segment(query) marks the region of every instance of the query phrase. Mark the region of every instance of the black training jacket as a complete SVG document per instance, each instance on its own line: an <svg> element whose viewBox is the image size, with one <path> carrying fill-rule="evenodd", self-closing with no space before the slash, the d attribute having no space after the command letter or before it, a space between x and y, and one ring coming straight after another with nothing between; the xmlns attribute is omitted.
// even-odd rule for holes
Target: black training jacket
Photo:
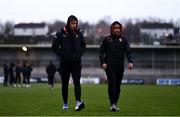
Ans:
<svg viewBox="0 0 180 117"><path fill-rule="evenodd" d="M81 60L81 56L82 56L85 50L86 46L85 41L81 32L79 31L81 30L77 30L75 34L70 34L64 29L66 28L62 28L60 32L57 32L54 38L54 40L52 44L52 48L56 54L60 57L61 62L76 61L77 61Z"/></svg>
<svg viewBox="0 0 180 117"><path fill-rule="evenodd" d="M132 57L131 50L127 41L126 38L122 37L118 39L113 38L110 34L109 36L105 37L100 46L99 53L99 57L101 65L104 63L106 63L108 66L113 67L117 67L124 68L124 54L128 55L127 56L128 61L129 63L133 63Z"/></svg>

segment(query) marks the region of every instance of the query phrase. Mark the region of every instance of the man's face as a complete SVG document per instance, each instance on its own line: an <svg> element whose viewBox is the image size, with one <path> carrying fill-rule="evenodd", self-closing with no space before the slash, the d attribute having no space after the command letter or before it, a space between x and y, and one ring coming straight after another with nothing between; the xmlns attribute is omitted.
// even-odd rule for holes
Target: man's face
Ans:
<svg viewBox="0 0 180 117"><path fill-rule="evenodd" d="M75 31L77 27L77 21L73 21L75 20L71 21L70 22L70 29L73 31Z"/></svg>
<svg viewBox="0 0 180 117"><path fill-rule="evenodd" d="M116 24L115 24L113 28L113 31L116 36L117 36L121 35L121 29L120 25Z"/></svg>

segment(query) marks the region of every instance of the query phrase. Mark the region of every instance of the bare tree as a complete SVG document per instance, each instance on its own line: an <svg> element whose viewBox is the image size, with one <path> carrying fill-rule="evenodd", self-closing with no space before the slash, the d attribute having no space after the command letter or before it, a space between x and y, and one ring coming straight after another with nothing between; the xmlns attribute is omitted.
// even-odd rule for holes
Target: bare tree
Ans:
<svg viewBox="0 0 180 117"><path fill-rule="evenodd" d="M12 22L8 21L5 23L4 30L4 34L6 37L12 35L13 26L14 24Z"/></svg>

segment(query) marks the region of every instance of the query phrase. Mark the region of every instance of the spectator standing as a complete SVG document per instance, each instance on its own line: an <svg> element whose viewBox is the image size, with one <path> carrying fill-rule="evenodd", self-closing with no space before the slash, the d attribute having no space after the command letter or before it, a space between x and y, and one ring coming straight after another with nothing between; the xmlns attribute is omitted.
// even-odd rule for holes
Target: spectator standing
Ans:
<svg viewBox="0 0 180 117"><path fill-rule="evenodd" d="M46 71L48 79L48 84L50 85L50 89L52 89L54 86L54 76L56 72L56 68L54 64L53 64L51 60L46 68Z"/></svg>
<svg viewBox="0 0 180 117"><path fill-rule="evenodd" d="M6 61L3 65L4 77L3 85L6 86L8 85L8 81L9 73L9 67L7 62Z"/></svg>

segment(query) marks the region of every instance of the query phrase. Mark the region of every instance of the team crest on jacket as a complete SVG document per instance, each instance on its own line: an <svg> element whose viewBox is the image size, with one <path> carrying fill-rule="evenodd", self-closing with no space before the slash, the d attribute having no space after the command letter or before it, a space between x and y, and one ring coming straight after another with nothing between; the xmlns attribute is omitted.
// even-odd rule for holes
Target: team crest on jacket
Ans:
<svg viewBox="0 0 180 117"><path fill-rule="evenodd" d="M76 38L78 38L78 35L76 35Z"/></svg>
<svg viewBox="0 0 180 117"><path fill-rule="evenodd" d="M122 42L122 38L119 38L119 41Z"/></svg>
<svg viewBox="0 0 180 117"><path fill-rule="evenodd" d="M66 37L68 36L64 34L61 36Z"/></svg>

